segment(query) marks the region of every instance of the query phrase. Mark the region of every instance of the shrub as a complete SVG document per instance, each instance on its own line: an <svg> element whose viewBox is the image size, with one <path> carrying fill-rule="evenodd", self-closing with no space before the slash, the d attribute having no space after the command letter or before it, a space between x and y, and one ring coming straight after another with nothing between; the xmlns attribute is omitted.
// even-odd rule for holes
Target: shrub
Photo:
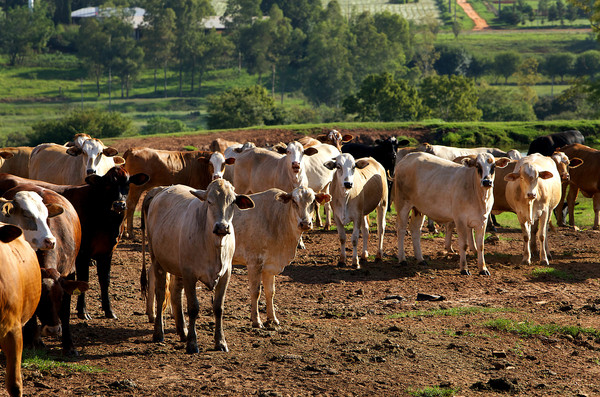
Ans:
<svg viewBox="0 0 600 397"><path fill-rule="evenodd" d="M228 128L236 128L260 125L271 124L276 118L274 112L276 112L274 101L267 90L261 86L253 86L245 88L234 88L226 91L221 94L212 96L208 98L208 106L207 110L208 114L207 124L209 129Z"/></svg>
<svg viewBox="0 0 600 397"><path fill-rule="evenodd" d="M163 117L157 116L149 119L146 126L144 126L140 132L142 135L146 135L168 133L172 133L177 132L184 131L188 128L185 123L179 120L174 120Z"/></svg>
<svg viewBox="0 0 600 397"><path fill-rule="evenodd" d="M74 134L81 133L85 133L96 138L104 138L120 136L128 132L132 127L132 121L121 114L116 112L109 112L91 109L80 111L74 111L59 119L35 123L32 127L33 131L28 144L32 146L47 142L62 143L70 140Z"/></svg>

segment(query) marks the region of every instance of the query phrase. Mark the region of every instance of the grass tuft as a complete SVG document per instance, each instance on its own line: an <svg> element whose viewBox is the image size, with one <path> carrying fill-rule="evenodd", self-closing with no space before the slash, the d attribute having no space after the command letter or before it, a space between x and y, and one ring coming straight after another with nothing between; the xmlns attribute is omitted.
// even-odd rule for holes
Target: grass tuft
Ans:
<svg viewBox="0 0 600 397"><path fill-rule="evenodd" d="M486 313L511 312L516 312L516 309L504 308L478 307L457 307L455 308L443 309L421 310L402 312L388 316L389 319L402 318L422 317L445 316L457 316L473 314Z"/></svg>
<svg viewBox="0 0 600 397"><path fill-rule="evenodd" d="M516 321L508 319L495 319L483 323L486 327L500 331L515 333L525 337L529 337L538 335L543 336L565 336L569 335L575 337L579 336L580 334L589 335L599 338L600 336L600 330L593 328L585 328L577 326L566 326L555 324L537 324L527 321Z"/></svg>
<svg viewBox="0 0 600 397"><path fill-rule="evenodd" d="M458 388L454 389L454 388L434 386L432 387L426 387L422 389L411 389L407 392L412 396L419 397L450 397L455 395L459 390Z"/></svg>
<svg viewBox="0 0 600 397"><path fill-rule="evenodd" d="M551 277L562 280L566 280L566 281L574 279L574 275L570 273L551 267L536 267L532 272L532 278L544 278Z"/></svg>
<svg viewBox="0 0 600 397"><path fill-rule="evenodd" d="M65 369L69 372L74 373L102 373L107 372L106 370L87 365L72 362L58 361L50 357L48 353L41 351L37 351L26 349L23 352L23 360L22 367L26 369L35 370L42 372L52 372L58 369Z"/></svg>

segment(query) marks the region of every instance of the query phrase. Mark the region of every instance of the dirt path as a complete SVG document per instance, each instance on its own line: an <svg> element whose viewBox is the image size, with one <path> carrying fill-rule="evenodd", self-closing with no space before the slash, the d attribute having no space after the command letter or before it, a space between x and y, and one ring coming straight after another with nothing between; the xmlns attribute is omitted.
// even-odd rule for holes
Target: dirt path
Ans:
<svg viewBox="0 0 600 397"><path fill-rule="evenodd" d="M457 0L457 4L464 10L468 17L472 19L475 24L473 31L478 31L489 28L489 26L485 20L479 16L479 15L466 0Z"/></svg>

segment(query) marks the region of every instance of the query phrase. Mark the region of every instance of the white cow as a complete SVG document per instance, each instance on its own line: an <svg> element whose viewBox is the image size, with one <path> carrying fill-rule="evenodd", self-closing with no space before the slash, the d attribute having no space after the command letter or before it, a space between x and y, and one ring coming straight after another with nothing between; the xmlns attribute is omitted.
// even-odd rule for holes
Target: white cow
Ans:
<svg viewBox="0 0 600 397"><path fill-rule="evenodd" d="M552 212L561 199L561 179L555 162L552 158L536 153L527 156L518 161L513 172L504 177L507 182L506 191L507 202L516 213L522 228L524 244L522 264L530 265L531 259L531 245L535 243L532 234L532 228L537 227L537 239L539 243L540 264L549 265L548 256L547 229Z"/></svg>
<svg viewBox="0 0 600 397"><path fill-rule="evenodd" d="M166 272L170 273L176 277L176 282L172 291L173 312L178 326L177 331L182 340L186 338L181 300L181 288L185 291L187 302L189 319L186 350L190 354L198 351L195 321L199 311L199 304L196 294L196 284L198 279L211 290L215 289L213 308L215 319L215 350L228 351L222 327L222 318L225 294L231 274L231 264L235 247L235 238L232 223L235 205L242 209L254 207L252 201L245 195L236 195L231 184L223 179L218 179L211 182L206 190L196 190L184 185L175 185L165 189L156 195L150 203L146 220L146 227L156 283L156 293L158 313L155 320L153 340L159 342L164 340L162 308L165 297Z"/></svg>
<svg viewBox="0 0 600 397"><path fill-rule="evenodd" d="M345 266L346 260L345 244L347 235L343 226L353 221L353 231L351 241L353 249L352 258L352 265L360 269L357 250L359 236L362 231L363 238L363 250L361 256L361 261L366 261L368 256L368 216L373 210L377 209L377 224L378 246L377 259L381 259L383 254L383 240L385 229L385 217L387 210L388 188L385 168L374 159L370 157L355 160L350 154L344 153L324 164L326 168L335 171L330 188L332 207L340 241L341 250L338 265Z"/></svg>
<svg viewBox="0 0 600 397"><path fill-rule="evenodd" d="M497 148L487 148L483 147L477 148L461 148L439 145L432 145L427 143L423 143L416 148L420 151L431 154L444 159L452 161L456 158L461 156L476 155L482 153L489 153L496 157L508 157L507 152ZM511 155L515 156L514 151L511 151Z"/></svg>
<svg viewBox="0 0 600 397"><path fill-rule="evenodd" d="M480 275L490 275L485 265L483 246L485 228L493 203L493 195L492 191L495 167L505 167L509 158L496 159L489 153L478 154L476 160L466 159L464 165L458 164L427 153L412 153L407 155L395 167L395 203L398 213L397 221L398 235L398 261L406 264L404 243L410 210L414 210L410 226L415 256L419 262L424 263L420 243L421 226L425 215L440 223L448 223L454 221L458 233L461 274L470 274L467 267L466 256L467 239L474 239L471 229L475 229L476 237L475 245L477 252Z"/></svg>
<svg viewBox="0 0 600 397"><path fill-rule="evenodd" d="M335 171L322 166L324 163L333 158L337 158L340 154L340 150L329 144L325 144L319 143L313 146L318 152L317 153L304 159L305 166L308 182L308 186L317 193L321 192L324 193L329 193L329 186L333 178ZM331 224L331 208L329 202L324 205L326 220L324 227L328 231ZM318 208L316 204L316 226L321 228L322 224L321 217Z"/></svg>

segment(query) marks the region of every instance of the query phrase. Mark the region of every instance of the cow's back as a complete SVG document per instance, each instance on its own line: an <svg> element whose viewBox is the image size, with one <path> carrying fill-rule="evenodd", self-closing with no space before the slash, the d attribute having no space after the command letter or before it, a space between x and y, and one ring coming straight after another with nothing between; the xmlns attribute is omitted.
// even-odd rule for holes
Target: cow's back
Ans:
<svg viewBox="0 0 600 397"><path fill-rule="evenodd" d="M576 143L576 144L567 145L561 149L570 159L579 158L584 162L578 167L569 169L570 183L576 186L588 197L600 191L600 151L581 144Z"/></svg>
<svg viewBox="0 0 600 397"><path fill-rule="evenodd" d="M55 144L42 144L35 147L32 152L29 162L29 178L60 185L77 185L85 183L85 167L80 156L72 156L67 153L67 147Z"/></svg>
<svg viewBox="0 0 600 397"><path fill-rule="evenodd" d="M261 192L273 188L278 188L287 191L291 191L295 187L290 183L282 183L286 180L278 181L279 177L284 170L284 162L280 160L285 157L275 152L260 148L243 151L236 160L234 171L234 180L236 193L240 194Z"/></svg>
<svg viewBox="0 0 600 397"><path fill-rule="evenodd" d="M539 153L545 156L551 156L555 150L571 144L585 144L585 139L581 132L577 130L571 130L538 137L531 142L527 154Z"/></svg>
<svg viewBox="0 0 600 397"><path fill-rule="evenodd" d="M361 160L368 160L370 164L366 167L361 169L357 169L354 180L355 187L360 189L360 193L362 196L362 200L363 215L367 215L376 209L384 198L387 200L388 194L388 187L386 171L382 165L373 158L364 158ZM362 159L357 159L358 161Z"/></svg>

